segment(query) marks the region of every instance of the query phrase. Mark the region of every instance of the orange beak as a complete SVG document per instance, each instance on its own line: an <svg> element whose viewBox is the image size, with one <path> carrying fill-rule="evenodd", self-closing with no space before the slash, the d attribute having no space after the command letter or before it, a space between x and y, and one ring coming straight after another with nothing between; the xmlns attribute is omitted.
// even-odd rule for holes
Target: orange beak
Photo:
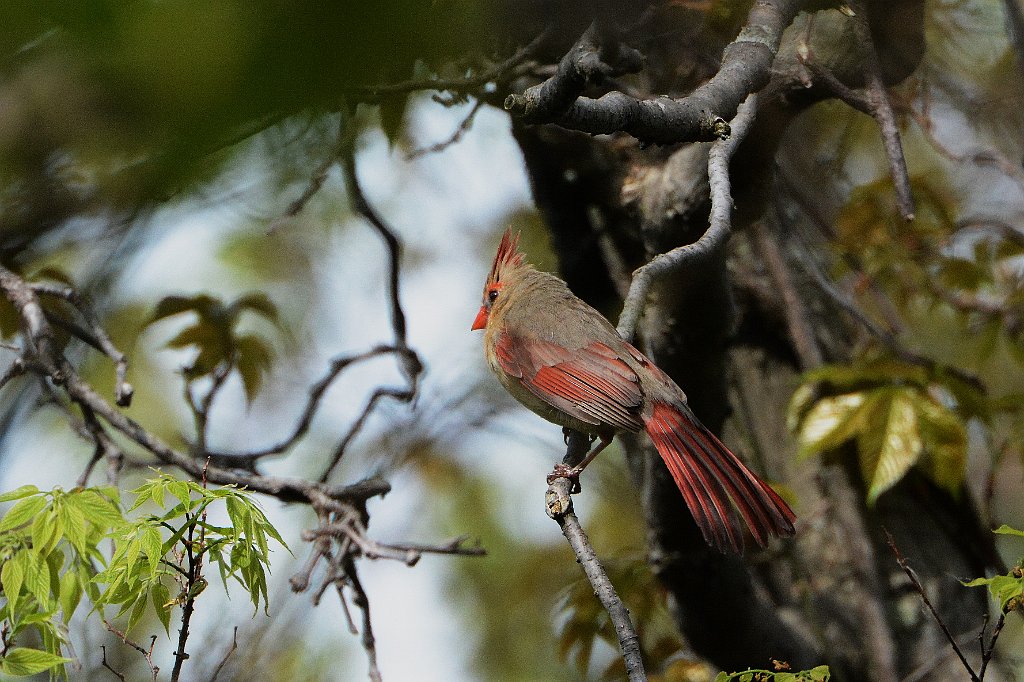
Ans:
<svg viewBox="0 0 1024 682"><path fill-rule="evenodd" d="M485 328L488 320L488 312L485 306L482 305L472 325L471 330L477 330Z"/></svg>

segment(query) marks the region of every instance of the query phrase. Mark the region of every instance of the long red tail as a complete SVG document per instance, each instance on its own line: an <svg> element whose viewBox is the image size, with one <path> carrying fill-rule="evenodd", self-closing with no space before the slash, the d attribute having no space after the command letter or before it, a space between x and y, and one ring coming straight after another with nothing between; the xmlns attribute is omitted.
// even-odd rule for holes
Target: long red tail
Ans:
<svg viewBox="0 0 1024 682"><path fill-rule="evenodd" d="M743 552L743 535L738 523L737 509L759 545L764 546L769 535L788 536L794 533L794 513L775 491L745 467L741 461L685 407L677 408L665 403L655 402L651 416L646 419L645 426L655 446L668 468L706 541L721 551Z"/></svg>

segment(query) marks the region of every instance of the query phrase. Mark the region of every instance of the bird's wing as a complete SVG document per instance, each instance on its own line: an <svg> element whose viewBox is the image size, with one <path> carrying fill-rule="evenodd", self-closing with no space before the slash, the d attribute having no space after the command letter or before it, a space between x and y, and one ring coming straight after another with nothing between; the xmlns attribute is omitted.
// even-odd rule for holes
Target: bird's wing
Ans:
<svg viewBox="0 0 1024 682"><path fill-rule="evenodd" d="M607 344L595 342L581 349L569 350L556 343L516 336L506 331L498 337L495 349L498 363L506 373L518 379L530 392L554 407L586 423L611 426L618 429L636 432L644 427L640 414L643 398L637 374Z"/></svg>

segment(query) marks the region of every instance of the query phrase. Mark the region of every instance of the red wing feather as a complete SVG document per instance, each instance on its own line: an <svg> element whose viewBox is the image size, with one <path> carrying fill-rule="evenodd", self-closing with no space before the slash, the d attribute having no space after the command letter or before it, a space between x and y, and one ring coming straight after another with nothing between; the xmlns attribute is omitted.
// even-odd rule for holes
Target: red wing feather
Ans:
<svg viewBox="0 0 1024 682"><path fill-rule="evenodd" d="M554 407L586 423L636 432L643 428L643 422L639 414L643 399L637 375L608 345L596 341L585 348L571 351L557 344L538 340L525 340L507 333L501 333L496 345L496 354L499 364L506 373L517 378L535 395Z"/></svg>

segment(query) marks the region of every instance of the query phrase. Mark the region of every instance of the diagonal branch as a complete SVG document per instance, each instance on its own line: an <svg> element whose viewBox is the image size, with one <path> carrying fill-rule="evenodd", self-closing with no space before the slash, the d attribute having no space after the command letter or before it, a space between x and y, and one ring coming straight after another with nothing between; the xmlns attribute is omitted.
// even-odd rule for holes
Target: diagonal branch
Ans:
<svg viewBox="0 0 1024 682"><path fill-rule="evenodd" d="M713 144L709 155L708 173L712 205L709 218L709 227L699 240L691 244L684 245L657 256L634 272L618 325L618 333L627 340L632 340L650 289L654 281L693 263L704 259L723 248L731 232L732 197L728 165L736 149L750 128L756 113L756 95L751 95L738 110L732 124L732 137Z"/></svg>
<svg viewBox="0 0 1024 682"><path fill-rule="evenodd" d="M565 477L558 477L550 483L545 497L547 514L558 523L592 586L598 599L607 612L617 635L630 682L641 682L647 679L644 669L639 637L630 619L628 610L622 602L602 566L573 509L570 493L573 488L573 481ZM590 446L590 438L578 432L569 432L565 462L580 460Z"/></svg>
<svg viewBox="0 0 1024 682"><path fill-rule="evenodd" d="M884 529L889 547L893 552L898 563L910 580L913 586L948 641L973 682L981 682L981 679L966 659L957 642L928 597L927 593L917 576L916 572L910 567L907 561L898 548L893 537L888 530Z"/></svg>

